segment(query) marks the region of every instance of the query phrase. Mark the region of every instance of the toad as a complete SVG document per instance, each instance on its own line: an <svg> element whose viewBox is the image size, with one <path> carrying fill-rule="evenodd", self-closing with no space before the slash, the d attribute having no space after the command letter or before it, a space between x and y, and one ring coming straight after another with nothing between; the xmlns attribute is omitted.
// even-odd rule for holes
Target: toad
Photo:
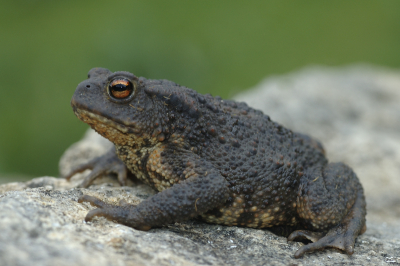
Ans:
<svg viewBox="0 0 400 266"><path fill-rule="evenodd" d="M197 217L209 223L257 228L283 228L291 232L288 236L289 241L307 239L310 243L301 247L295 254L296 259L306 253L326 248L337 248L349 254L353 254L356 237L365 231L366 204L361 184L352 169L343 163L329 163L324 155L324 149L319 142L308 136L294 132L271 120L269 116L240 102L200 94L193 90L167 80L151 80L125 72L112 72L103 68L93 68L88 75L88 79L79 84L73 96L71 103L74 112L79 119L88 124L101 135L114 143L115 147L104 155L74 169L66 178L86 169L93 169L80 186L87 187L98 176L107 172L115 172L121 184L125 184L128 171L158 191L158 193L137 205L122 204L118 206L108 204L94 197L83 195L78 202L87 202L98 207L87 214L85 220L89 221L99 215L140 230L144 230Z"/></svg>

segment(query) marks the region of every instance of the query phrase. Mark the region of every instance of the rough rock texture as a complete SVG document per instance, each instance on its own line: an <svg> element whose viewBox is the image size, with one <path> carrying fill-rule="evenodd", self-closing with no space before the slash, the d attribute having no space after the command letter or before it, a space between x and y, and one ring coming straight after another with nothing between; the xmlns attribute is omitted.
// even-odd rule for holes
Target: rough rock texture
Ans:
<svg viewBox="0 0 400 266"><path fill-rule="evenodd" d="M126 187L120 187L113 176L103 177L88 189L74 189L83 176L77 175L69 182L51 177L37 178L25 183L9 183L0 186L0 265L331 265L335 264L372 265L400 264L400 122L400 72L361 66L341 69L321 68L310 68L284 76L268 78L254 89L237 96L238 100L244 101L270 115L272 119L294 130L309 134L321 140L331 161L343 161L353 167L364 186L368 203L367 232L357 239L354 255L349 256L335 250L326 250L306 255L300 259L293 259L293 253L303 244L296 242L287 243L285 238L277 236L266 230L211 225L195 221L175 224L145 232L140 231L99 218L88 224L82 222L90 206L77 203L77 198L83 194L94 195L116 205L122 198L133 204L146 198L155 192L141 183L131 183ZM60 163L60 171L63 175L74 165L106 151L110 144L94 133L89 131L85 138L71 147L64 155Z"/></svg>

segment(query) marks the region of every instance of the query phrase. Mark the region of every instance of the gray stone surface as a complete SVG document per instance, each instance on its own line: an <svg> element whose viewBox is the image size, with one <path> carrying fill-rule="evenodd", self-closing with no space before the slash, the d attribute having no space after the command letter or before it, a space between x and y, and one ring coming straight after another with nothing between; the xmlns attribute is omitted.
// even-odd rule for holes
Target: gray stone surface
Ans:
<svg viewBox="0 0 400 266"><path fill-rule="evenodd" d="M307 255L300 259L293 259L293 253L303 244L295 242L287 243L286 239L275 235L266 230L211 225L193 220L143 232L99 218L90 223L84 223L84 217L91 206L77 203L77 198L83 194L94 195L116 205L122 198L131 203L136 203L155 193L143 184L131 182L127 187L120 187L114 177L106 176L87 189L74 188L86 173L73 177L71 182L51 177L37 178L25 183L11 183L0 185L0 265L338 265L379 265L400 264L400 89L400 72L391 70L362 66L346 68L309 68L287 75L268 78L255 88L235 97L265 112L273 119L295 130L315 136L323 142L330 161L344 161L354 168L365 187L368 207L367 232L357 239L354 255L348 256L336 250L326 250ZM109 148L109 143L90 131L84 139L67 150L60 162L60 173L66 173L73 166L104 152Z"/></svg>

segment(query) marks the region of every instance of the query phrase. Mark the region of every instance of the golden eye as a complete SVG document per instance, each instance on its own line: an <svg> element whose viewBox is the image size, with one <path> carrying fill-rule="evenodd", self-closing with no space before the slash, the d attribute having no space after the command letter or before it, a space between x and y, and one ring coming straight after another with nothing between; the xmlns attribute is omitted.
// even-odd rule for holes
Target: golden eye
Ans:
<svg viewBox="0 0 400 266"><path fill-rule="evenodd" d="M117 99L123 99L129 97L133 92L133 85L129 80L119 78L121 79L116 79L112 81L109 85L109 95Z"/></svg>

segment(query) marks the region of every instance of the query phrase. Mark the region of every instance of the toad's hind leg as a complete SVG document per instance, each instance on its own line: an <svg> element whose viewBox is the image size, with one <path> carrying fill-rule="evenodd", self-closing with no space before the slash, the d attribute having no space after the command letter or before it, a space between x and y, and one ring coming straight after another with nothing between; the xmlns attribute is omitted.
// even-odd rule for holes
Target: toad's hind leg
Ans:
<svg viewBox="0 0 400 266"><path fill-rule="evenodd" d="M354 253L354 245L356 237L365 232L366 205L362 187L353 171L348 167L340 162L333 164L329 164L324 170L320 169L314 169L305 175L300 187L297 206L299 216L301 217L306 228L311 230L302 230L294 231L288 238L289 241L304 238L311 240L313 243L301 247L295 254L296 258L301 257L305 253L330 247L342 250L349 254Z"/></svg>

